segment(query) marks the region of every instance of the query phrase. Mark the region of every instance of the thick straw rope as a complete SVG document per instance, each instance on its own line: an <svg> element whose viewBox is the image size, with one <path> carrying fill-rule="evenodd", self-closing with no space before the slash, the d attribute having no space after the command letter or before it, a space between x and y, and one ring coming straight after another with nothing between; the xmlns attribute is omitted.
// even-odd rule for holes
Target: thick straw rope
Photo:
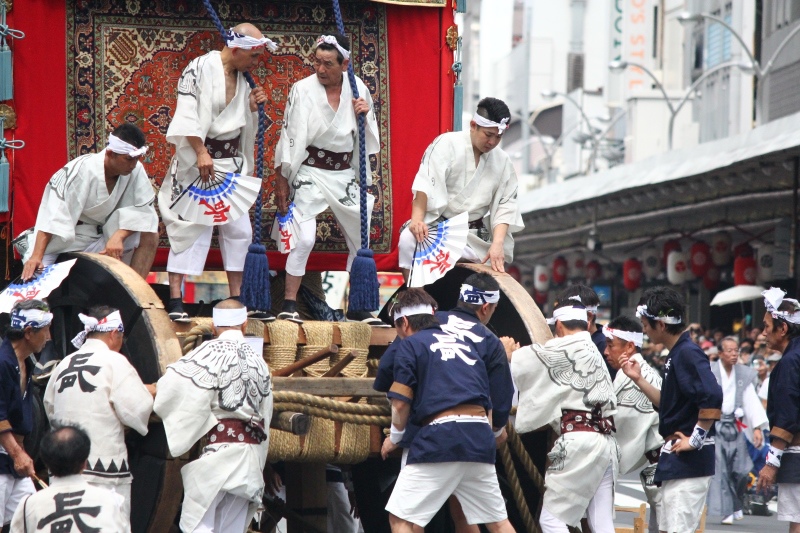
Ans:
<svg viewBox="0 0 800 533"><path fill-rule="evenodd" d="M509 484L511 485L514 499L518 510L528 533L542 533L539 524L535 522L523 494L508 445L502 445L499 450Z"/></svg>
<svg viewBox="0 0 800 533"><path fill-rule="evenodd" d="M350 353L355 354L355 359L346 367L343 369L342 374L346 377L365 377L367 374L367 360L371 338L371 327L366 324L358 322L341 322L337 324L340 332L342 350L331 359L331 366L335 365L340 359Z"/></svg>
<svg viewBox="0 0 800 533"><path fill-rule="evenodd" d="M273 372L277 370L285 367L295 362L297 355L297 345L299 329L299 325L285 320L277 320L266 324L266 330L269 332L270 344L265 346L265 359Z"/></svg>
<svg viewBox="0 0 800 533"><path fill-rule="evenodd" d="M314 407L342 413L379 416L391 416L391 409L388 402L383 405L364 404L339 401L310 394L288 391L273 391L273 398L276 405L287 403L307 405L309 407Z"/></svg>
<svg viewBox="0 0 800 533"><path fill-rule="evenodd" d="M302 326L306 339L306 344L299 349L299 361L315 354L322 350L327 350L333 342L334 323L330 322L310 321L306 321ZM331 363L330 358L326 358L318 362L310 365L303 369L307 375L318 377L328 371Z"/></svg>

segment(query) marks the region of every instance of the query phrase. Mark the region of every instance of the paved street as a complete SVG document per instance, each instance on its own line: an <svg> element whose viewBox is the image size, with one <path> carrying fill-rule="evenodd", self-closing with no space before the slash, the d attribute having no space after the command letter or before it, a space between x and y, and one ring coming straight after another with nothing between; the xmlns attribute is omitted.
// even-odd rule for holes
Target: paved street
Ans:
<svg viewBox="0 0 800 533"><path fill-rule="evenodd" d="M788 531L788 523L778 522L775 517L777 507L776 500L769 502L769 508L773 515L768 517L760 516L744 516L743 520L735 522L733 526L723 525L715 521L707 520L705 531L709 533L779 533ZM615 498L615 504L622 506L637 506L646 502L638 477L638 472L624 476L618 481ZM628 513L618 513L615 522L616 526L632 526L633 515Z"/></svg>

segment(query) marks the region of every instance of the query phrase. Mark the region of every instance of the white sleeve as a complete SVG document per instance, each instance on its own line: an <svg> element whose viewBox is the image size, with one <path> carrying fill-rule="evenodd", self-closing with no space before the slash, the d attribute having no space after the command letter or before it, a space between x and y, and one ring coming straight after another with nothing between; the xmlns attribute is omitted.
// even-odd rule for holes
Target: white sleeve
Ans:
<svg viewBox="0 0 800 533"><path fill-rule="evenodd" d="M217 391L213 389L203 389L194 385L192 380L184 377L168 367L167 372L158 380L156 398L154 404L154 410L162 419L170 451L173 456L177 457L185 453L204 435L217 423L217 419L211 411L210 406Z"/></svg>
<svg viewBox="0 0 800 533"><path fill-rule="evenodd" d="M769 424L767 416L762 404L756 393L752 384L748 384L743 394L742 402L744 413L744 417L748 426L753 429L759 428L764 429L768 428Z"/></svg>
<svg viewBox="0 0 800 533"><path fill-rule="evenodd" d="M453 146L445 136L439 136L429 145L424 154L418 171L412 185L412 193L423 192L427 197L427 207L426 211L432 219L438 218L447 206L449 201L449 194L447 188L447 181L454 156Z"/></svg>
<svg viewBox="0 0 800 533"><path fill-rule="evenodd" d="M111 392L109 398L115 412L122 424L133 429L142 435L146 435L148 431L148 421L153 408L153 397L145 387L141 379L136 371L126 358L120 356L119 360L115 360L113 367L113 374Z"/></svg>
<svg viewBox="0 0 800 533"><path fill-rule="evenodd" d="M769 376L762 383L758 390L758 398L762 399L763 400L767 400L768 398Z"/></svg>

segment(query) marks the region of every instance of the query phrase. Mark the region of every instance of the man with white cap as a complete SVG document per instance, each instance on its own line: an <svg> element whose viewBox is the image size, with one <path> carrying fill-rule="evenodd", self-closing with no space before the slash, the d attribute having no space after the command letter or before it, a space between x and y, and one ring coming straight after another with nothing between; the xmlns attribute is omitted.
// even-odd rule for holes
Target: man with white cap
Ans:
<svg viewBox="0 0 800 533"><path fill-rule="evenodd" d="M133 124L125 123L112 130L106 149L100 152L81 156L69 162L51 177L43 195L34 229L28 241L28 249L24 256L23 281L30 279L42 268L54 263L59 253L80 251L98 253L124 261L143 277L147 277L154 258L157 245L158 218L154 207L155 193L141 160L148 149L143 132Z"/></svg>
<svg viewBox="0 0 800 533"><path fill-rule="evenodd" d="M170 288L170 299L167 310L172 320L186 321L188 317L182 306L182 284L184 276L202 274L210 246L214 227L183 219L169 207L186 188L199 179L204 182L227 173L250 175L254 172L254 149L258 122L257 105L268 100L262 87L250 88L243 74L256 66L266 46L275 51L278 47L252 24L244 23L230 29L226 34L225 47L220 51L212 51L189 62L182 74L178 84L176 109L166 135L167 141L175 145L175 155L159 192L159 207L170 242L170 251L167 264ZM231 296L239 296L246 254L253 239L249 216L241 216L232 221L220 207L217 226L223 265L226 272Z"/></svg>
<svg viewBox="0 0 800 533"><path fill-rule="evenodd" d="M297 294L317 235L315 218L326 209L331 209L345 238L349 252L347 263L348 272L361 245L361 231L359 146L362 142L366 149L366 184L372 186L369 156L380 152L379 131L370 91L359 77L355 77L359 97L354 99L347 75L351 54L350 40L337 33L318 37L314 50L313 64L315 73L295 83L289 94L279 141L275 149L276 196L279 212L287 214L291 195L293 203L292 216L298 227L297 245L289 251L286 264L286 283L284 304L278 318L302 323L296 308ZM349 312L347 319L361 320L374 326L382 326L382 322L366 312L359 313ZM357 115L365 115L365 139L359 139ZM374 205L374 196L367 194L367 225ZM278 238L278 223L273 226L273 238Z"/></svg>
<svg viewBox="0 0 800 533"><path fill-rule="evenodd" d="M778 520L790 522L789 533L800 533L800 303L795 299L785 297L786 293L777 287L763 292L766 310L763 325L763 332L771 349L780 351L784 354L771 371L767 402L767 413L770 425L770 445L765 465L760 472L758 482L758 491L769 491L774 483L778 483Z"/></svg>
<svg viewBox="0 0 800 533"><path fill-rule="evenodd" d="M665 374L660 391L645 378L640 363L632 358L622 365L623 372L640 388L659 411L659 432L665 441L661 451L655 476L656 483L661 483L662 503L658 517L660 530L669 533L692 532L698 527L715 467L715 449L713 435L713 422L721 417L722 391L711 371L708 360L702 350L691 339L686 329L684 300L677 291L669 287L656 287L646 290L636 311L644 332L652 342L664 344L670 351L665 366Z"/></svg>
<svg viewBox="0 0 800 533"><path fill-rule="evenodd" d="M393 383L387 394L392 403L392 424L389 437L385 439L382 448L383 458L397 448L404 436L408 420L420 427L410 444L406 465L401 471L387 505L392 531L411 533L415 527L425 527L451 494L456 496L468 524L485 524L491 532L512 532L513 528L508 520L494 465L496 444L492 423L492 405L506 405L511 393L510 380L491 379L489 374L500 361L482 346L488 339L481 326L474 329L467 323L452 323L449 328L442 327L434 316L436 302L423 289L409 289L398 296L392 310L395 326L402 341L395 350Z"/></svg>
<svg viewBox="0 0 800 533"><path fill-rule="evenodd" d="M132 479L125 440L125 429L130 428L142 435L148 434L148 421L152 411L155 385L144 385L136 370L121 352L124 342L124 327L119 310L105 306L97 306L78 316L85 328L71 341L78 349L59 363L48 382L43 401L49 421L79 425L87 432L92 444L87 466L83 473L89 484L116 492L124 499L123 512L126 522L130 522L131 489Z"/></svg>
<svg viewBox="0 0 800 533"><path fill-rule="evenodd" d="M207 436L207 444L199 457L182 468L184 495L180 523L182 532L217 532L244 533L261 503L264 490L263 470L266 462L272 405L271 382L269 370L263 358L253 350L244 337L247 321L247 310L238 300L228 299L217 304L213 310L213 328L216 339L206 342L169 366L159 382L154 409L163 421L170 453L177 457L189 451L201 437Z"/></svg>
<svg viewBox="0 0 800 533"><path fill-rule="evenodd" d="M506 104L499 99L488 97L479 102L468 131L452 132L441 134L427 148L412 186L414 196L410 222L401 232L399 243L399 266L408 281L415 247L429 238L429 226L465 212L469 213L469 235L461 260L484 263L489 261L495 271L504 272L504 264L513 261L513 240L511 233L521 230L524 226L517 204L518 187L516 174L509 156L498 147L504 132L509 126L510 112Z"/></svg>
<svg viewBox="0 0 800 533"><path fill-rule="evenodd" d="M50 338L50 326L53 316L46 304L40 300L22 300L13 305L10 315L10 323L4 334L4 340L0 346L0 527L10 522L15 511L22 498L35 492L31 478L35 473L34 463L23 447L23 439L32 432L35 422L34 413L32 376L34 365L31 355L40 352Z"/></svg>
<svg viewBox="0 0 800 533"><path fill-rule="evenodd" d="M651 511L647 529L651 533L658 533L657 509L661 501L660 491L654 480L660 449L664 442L658 432L659 419L652 403L642 391L622 372L617 372L613 380L614 391L617 398L617 412L614 416L616 431L615 435L620 451L619 474L623 476L648 464L640 473L640 480ZM640 352L643 341L642 327L638 321L626 316L620 316L608 323L601 331L607 340L605 350L607 365L618 371L627 360L636 360L640 365L644 378L656 388L660 389L662 380L658 372L645 362Z"/></svg>
<svg viewBox="0 0 800 533"><path fill-rule="evenodd" d="M544 344L533 344L514 351L511 360L511 372L520 394L515 426L520 433L543 429L549 425L560 434L548 456L550 461L545 476L546 489L539 522L544 533L568 532L567 525L577 527L586 514L591 530L600 533L613 533L613 487L618 461L617 444L612 434L617 401L606 365L588 333L588 319L585 307L572 300L559 297L552 318L547 322L555 327L555 337Z"/></svg>

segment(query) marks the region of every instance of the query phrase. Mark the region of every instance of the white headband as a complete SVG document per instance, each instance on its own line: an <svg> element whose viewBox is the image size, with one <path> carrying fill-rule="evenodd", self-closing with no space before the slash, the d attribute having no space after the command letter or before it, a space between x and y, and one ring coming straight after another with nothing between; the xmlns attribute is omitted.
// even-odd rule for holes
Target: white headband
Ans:
<svg viewBox="0 0 800 533"><path fill-rule="evenodd" d="M244 307L233 309L220 309L215 307L212 311L212 319L214 327L228 327L239 326L247 322L247 308L243 306Z"/></svg>
<svg viewBox="0 0 800 533"><path fill-rule="evenodd" d="M660 321L666 324L680 324L682 321L682 317L660 316L656 316L648 312L646 305L640 305L637 307L636 316L638 319L644 316L653 320Z"/></svg>
<svg viewBox="0 0 800 533"><path fill-rule="evenodd" d="M610 328L608 326L604 326L602 330L603 334L608 338L616 337L626 341L633 342L636 346L641 347L643 343L643 333L639 332L633 332Z"/></svg>
<svg viewBox="0 0 800 533"><path fill-rule="evenodd" d="M568 306L566 307L561 307L555 310L552 317L546 320L549 325L554 325L558 321L562 321L560 322L575 320L586 322L588 323L588 316L585 308L579 307Z"/></svg>
<svg viewBox="0 0 800 533"><path fill-rule="evenodd" d="M585 306L586 311L588 312L597 313L598 308L597 304L593 306ZM567 298L569 300L574 300L580 303L582 303L582 298L578 295L574 295Z"/></svg>
<svg viewBox="0 0 800 533"><path fill-rule="evenodd" d="M394 321L396 321L402 317L407 316L427 314L428 315L434 315L434 310L432 306L424 304L421 305L411 306L402 308L394 312Z"/></svg>
<svg viewBox="0 0 800 533"><path fill-rule="evenodd" d="M797 299L785 298L786 292L778 288L773 287L762 292L766 309L774 318L778 318L794 324L800 324L800 304ZM791 302L794 306L794 312L777 310L784 301Z"/></svg>
<svg viewBox="0 0 800 533"><path fill-rule="evenodd" d="M228 32L226 39L226 46L229 48L238 48L248 50L260 47L261 46L266 46L272 52L277 51L278 45L270 39L265 37L260 38L256 38L235 32L232 27Z"/></svg>
<svg viewBox="0 0 800 533"><path fill-rule="evenodd" d="M474 287L468 284L462 284L460 290L460 295L459 299L465 303L483 305L481 304L488 303L490 304L499 302L500 296L499 290L491 291L485 291Z"/></svg>
<svg viewBox="0 0 800 533"><path fill-rule="evenodd" d="M323 43L335 46L341 54L345 60L349 60L350 56L350 52L342 47L334 36L328 35L323 35L318 38L316 44L317 46Z"/></svg>
<svg viewBox="0 0 800 533"><path fill-rule="evenodd" d="M89 333L96 332L101 332L124 331L122 320L119 311L115 311L101 319L99 319L79 313L78 317L84 325L84 330L77 335L72 339L72 343L76 348L80 348L84 343Z"/></svg>
<svg viewBox="0 0 800 533"><path fill-rule="evenodd" d="M507 128L510 118L504 118L498 123L490 120L476 113L475 113L472 120L479 126L489 128L494 127L498 127L498 134L502 135Z"/></svg>
<svg viewBox="0 0 800 533"><path fill-rule="evenodd" d="M112 134L109 134L107 148L113 152L119 154L127 155L131 157L138 157L144 154L148 151L148 147L146 144L140 148L137 148Z"/></svg>
<svg viewBox="0 0 800 533"><path fill-rule="evenodd" d="M53 319L53 314L49 312L38 309L12 309L10 316L11 321L10 328L17 330L23 330L29 326L34 329L38 329L50 325Z"/></svg>

